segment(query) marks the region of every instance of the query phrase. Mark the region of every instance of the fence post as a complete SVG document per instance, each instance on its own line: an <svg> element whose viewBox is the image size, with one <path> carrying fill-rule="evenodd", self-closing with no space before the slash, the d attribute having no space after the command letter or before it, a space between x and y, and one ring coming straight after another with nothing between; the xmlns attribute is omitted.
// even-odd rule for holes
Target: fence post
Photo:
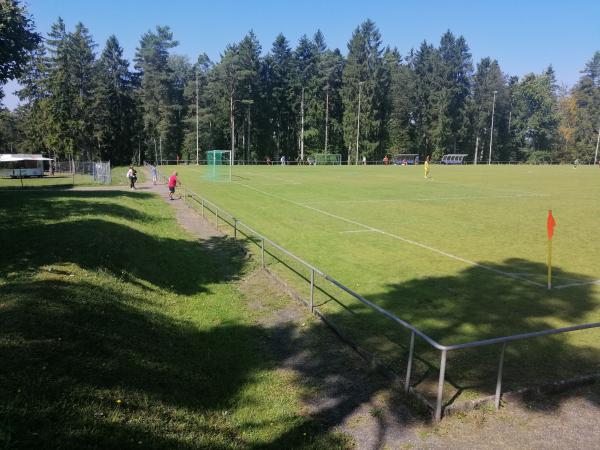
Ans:
<svg viewBox="0 0 600 450"><path fill-rule="evenodd" d="M264 239L265 238L261 239L261 260L262 268L266 267L265 266L264 249Z"/></svg>
<svg viewBox="0 0 600 450"><path fill-rule="evenodd" d="M444 384L446 364L447 350L442 350L440 366L440 371L439 376L437 397L435 417L435 421L438 422L441 420L442 414L443 389Z"/></svg>
<svg viewBox="0 0 600 450"><path fill-rule="evenodd" d="M310 286L310 309L311 313L313 312L314 308L314 269L311 269Z"/></svg>
<svg viewBox="0 0 600 450"><path fill-rule="evenodd" d="M500 407L501 391L502 377L504 358L506 346L506 342L503 342L502 349L500 355L499 365L498 372L496 389L495 398L495 407L497 411Z"/></svg>
<svg viewBox="0 0 600 450"><path fill-rule="evenodd" d="M408 393L410 388L410 380L411 376L413 359L414 347L414 341L415 335L414 331L411 331L410 343L409 348L409 356L406 373L405 386L405 392Z"/></svg>

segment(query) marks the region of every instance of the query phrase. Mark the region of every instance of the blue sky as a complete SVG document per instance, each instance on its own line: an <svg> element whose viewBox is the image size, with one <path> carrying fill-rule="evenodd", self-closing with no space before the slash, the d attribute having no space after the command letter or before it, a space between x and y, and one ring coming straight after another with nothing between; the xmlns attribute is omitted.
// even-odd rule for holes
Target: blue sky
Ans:
<svg viewBox="0 0 600 450"><path fill-rule="evenodd" d="M328 46L346 51L346 44L354 28L367 18L374 20L379 28L385 45L396 46L403 55L424 40L437 44L441 35L448 29L465 37L476 62L487 55L496 58L505 73L520 76L529 72L542 72L550 63L554 66L559 82L571 86L576 82L584 65L600 47L600 1L510 0L492 2L459 0L449 1L410 1L340 0L253 1L115 0L26 0L39 31L46 34L59 15L71 30L79 20L90 29L100 52L109 34L115 34L124 48L126 57L131 61L141 35L158 24L169 25L180 44L174 51L194 59L202 51L216 61L226 44L238 41L252 28L267 52L278 32L282 32L294 46L302 34L312 35L318 28L324 33ZM15 82L4 88L7 95L3 103L12 108L17 100L9 93L15 89Z"/></svg>

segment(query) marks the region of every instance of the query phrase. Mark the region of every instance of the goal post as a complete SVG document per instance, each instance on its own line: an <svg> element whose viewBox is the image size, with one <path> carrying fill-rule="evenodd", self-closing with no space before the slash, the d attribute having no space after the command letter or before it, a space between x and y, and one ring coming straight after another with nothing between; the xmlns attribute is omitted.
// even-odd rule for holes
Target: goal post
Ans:
<svg viewBox="0 0 600 450"><path fill-rule="evenodd" d="M323 153L316 153L312 155L315 165L341 165L341 154Z"/></svg>
<svg viewBox="0 0 600 450"><path fill-rule="evenodd" d="M465 154L447 154L442 156L441 162L442 164L455 165L459 165L464 163L464 159L469 155Z"/></svg>
<svg viewBox="0 0 600 450"><path fill-rule="evenodd" d="M420 159L419 154L397 154L393 156L393 163L397 165L418 165L420 161Z"/></svg>
<svg viewBox="0 0 600 450"><path fill-rule="evenodd" d="M231 150L210 150L206 152L207 160L207 171L205 175L205 178L212 181L231 181Z"/></svg>

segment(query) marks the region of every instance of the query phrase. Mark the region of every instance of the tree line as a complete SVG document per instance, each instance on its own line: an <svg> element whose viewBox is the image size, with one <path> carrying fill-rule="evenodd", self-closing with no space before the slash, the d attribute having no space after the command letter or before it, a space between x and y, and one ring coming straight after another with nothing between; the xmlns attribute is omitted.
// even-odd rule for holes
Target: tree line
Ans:
<svg viewBox="0 0 600 450"><path fill-rule="evenodd" d="M446 153L463 153L487 163L492 140L492 161L592 162L600 125L600 50L583 66L581 78L570 91L558 86L552 66L540 73L515 77L503 72L497 60L487 57L474 64L466 39L447 30L436 45L426 42L402 56L396 48L384 45L374 21L366 20L352 32L345 55L338 49L330 49L321 31L301 37L294 49L283 34L278 35L266 55L252 30L239 42L227 45L218 62L201 53L193 62L174 51L178 44L168 26L159 26L141 36L132 65L126 60L116 35L110 36L100 52L86 26L80 23L69 31L60 17L46 37L26 42L21 47L29 49L18 70L0 76L17 78L23 88L17 94L24 103L13 112L1 109L0 145L4 151L41 152L60 158L111 160L118 164L138 160L204 159L207 149L234 149L236 160L259 161L284 155L290 160L305 158L314 153L340 153L349 164L359 159L380 160L387 154L416 153L438 159ZM30 22L28 31L35 36Z"/></svg>

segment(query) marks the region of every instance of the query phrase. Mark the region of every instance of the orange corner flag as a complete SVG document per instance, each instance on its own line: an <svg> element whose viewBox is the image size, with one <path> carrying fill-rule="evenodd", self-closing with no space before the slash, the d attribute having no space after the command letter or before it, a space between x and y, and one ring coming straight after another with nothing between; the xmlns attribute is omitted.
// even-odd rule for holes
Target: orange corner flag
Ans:
<svg viewBox="0 0 600 450"><path fill-rule="evenodd" d="M552 214L552 210L548 210L547 225L548 245L547 268L548 271L547 276L548 280L547 285L548 289L552 289L552 240L554 232L554 228L556 224Z"/></svg>
<svg viewBox="0 0 600 450"><path fill-rule="evenodd" d="M550 241L553 237L554 232L554 228L556 225L556 223L554 219L552 214L552 210L548 210L547 225L547 232L548 238Z"/></svg>

